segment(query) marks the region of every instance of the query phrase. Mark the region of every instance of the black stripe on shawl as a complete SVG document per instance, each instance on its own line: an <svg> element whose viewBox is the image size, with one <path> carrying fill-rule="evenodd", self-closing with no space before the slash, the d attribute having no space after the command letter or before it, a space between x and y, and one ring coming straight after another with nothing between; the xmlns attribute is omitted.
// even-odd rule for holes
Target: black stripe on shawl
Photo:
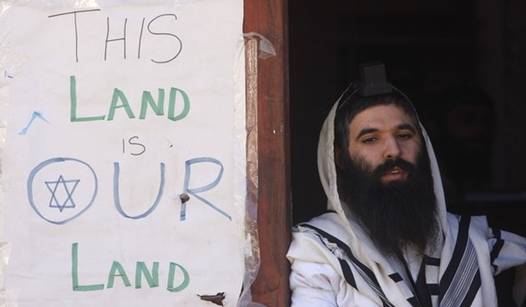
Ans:
<svg viewBox="0 0 526 307"><path fill-rule="evenodd" d="M414 307L423 307L420 303L420 302L417 296L412 296L412 297L405 299ZM402 276L398 273L395 272L395 273L390 274L389 276L393 281L397 283L403 280ZM411 281L412 283L412 279L410 279ZM410 274L410 272L407 273Z"/></svg>
<svg viewBox="0 0 526 307"><path fill-rule="evenodd" d="M490 262L494 270L494 274L498 271L498 267L494 262L498 256L504 244L504 240L502 240L501 235L501 233L499 229L492 229L493 232L497 240L491 251L490 258Z"/></svg>
<svg viewBox="0 0 526 307"><path fill-rule="evenodd" d="M467 293L460 307L470 307L481 285L480 273L478 269L477 272Z"/></svg>
<svg viewBox="0 0 526 307"><path fill-rule="evenodd" d="M430 295L435 296L439 295L440 291L439 293L439 284L427 284L427 288Z"/></svg>
<svg viewBox="0 0 526 307"><path fill-rule="evenodd" d="M393 273L389 275L388 276L396 283L397 283L403 280L400 274L395 272L396 273Z"/></svg>
<svg viewBox="0 0 526 307"><path fill-rule="evenodd" d="M359 267L367 276L371 281L379 292L386 298L387 302L380 297L383 303L383 306L394 306L387 299L379 283L374 274L367 266L362 263L353 255L351 250L349 246L342 241L326 232L316 227L306 223L303 223L298 225L304 227L305 227L313 230L320 234L332 243L336 244L340 248L344 250L353 263Z"/></svg>
<svg viewBox="0 0 526 307"><path fill-rule="evenodd" d="M494 271L493 272L494 276L495 274L498 270L498 266L494 264L491 264L492 267Z"/></svg>
<svg viewBox="0 0 526 307"><path fill-rule="evenodd" d="M417 278L417 282L412 285L415 289L416 294L422 306L427 306L431 307L432 305L431 297L429 292L428 289L426 281L426 270L425 268L426 264L422 260ZM411 274L411 273L406 264L407 274ZM411 275L409 275L411 279Z"/></svg>
<svg viewBox="0 0 526 307"><path fill-rule="evenodd" d="M440 266L440 258L436 258L425 255L424 256L424 262L426 265L433 266Z"/></svg>
<svg viewBox="0 0 526 307"><path fill-rule="evenodd" d="M351 269L347 262L345 260L341 259L338 258L338 260L342 269L343 274L345 279L350 285L356 289L357 289L357 286Z"/></svg>
<svg viewBox="0 0 526 307"><path fill-rule="evenodd" d="M490 255L491 259L491 263L493 264L493 263L498 256L504 244L504 240L502 240L501 235L501 231L497 229L494 229L493 232L497 240L494 246L493 247Z"/></svg>
<svg viewBox="0 0 526 307"><path fill-rule="evenodd" d="M316 231L322 235L331 242L335 244L346 252L348 257L361 269L366 273L366 274L373 282L379 286L379 284L373 272L356 258L354 256L349 246L337 238L322 230L316 227L309 224L300 224L300 226L309 228Z"/></svg>
<svg viewBox="0 0 526 307"><path fill-rule="evenodd" d="M406 300L413 306L420 306L418 300L415 296L411 297Z"/></svg>
<svg viewBox="0 0 526 307"><path fill-rule="evenodd" d="M469 232L470 216L460 217L460 222L456 242L452 257L440 281L440 290L439 301L442 301L442 299L450 285L457 270L467 245Z"/></svg>

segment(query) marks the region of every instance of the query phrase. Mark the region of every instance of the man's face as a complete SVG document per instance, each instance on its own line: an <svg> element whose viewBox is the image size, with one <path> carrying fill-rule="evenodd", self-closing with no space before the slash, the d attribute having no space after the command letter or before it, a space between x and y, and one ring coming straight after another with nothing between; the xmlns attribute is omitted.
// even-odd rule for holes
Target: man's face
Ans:
<svg viewBox="0 0 526 307"><path fill-rule="evenodd" d="M397 165L389 166L389 160L394 161L406 161L415 167L422 145L422 141L417 131L416 123L404 110L395 105L380 105L368 108L358 113L348 125L349 133L348 152L351 160L364 163L368 171L372 172L380 166L387 166L385 169L380 167L381 172L379 176L381 183L387 183L398 181L405 181L408 177L408 169Z"/></svg>
<svg viewBox="0 0 526 307"><path fill-rule="evenodd" d="M436 202L429 159L416 125L415 120L402 109L394 105L380 105L365 109L356 115L348 126L349 132L348 156L341 158L338 170L338 192L347 205L354 217L358 219L375 244L383 253L400 257L404 249L410 246L423 254L428 244L434 244L438 229L436 217Z"/></svg>

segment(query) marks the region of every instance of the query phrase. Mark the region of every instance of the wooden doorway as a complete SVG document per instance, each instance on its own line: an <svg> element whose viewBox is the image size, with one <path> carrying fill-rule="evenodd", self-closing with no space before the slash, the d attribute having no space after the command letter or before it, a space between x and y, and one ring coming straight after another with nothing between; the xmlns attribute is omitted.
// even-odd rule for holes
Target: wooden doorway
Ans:
<svg viewBox="0 0 526 307"><path fill-rule="evenodd" d="M244 33L255 32L267 38L274 45L276 56L258 60L257 70L257 78L258 180L258 224L260 255L260 268L257 278L252 287L252 294L254 302L262 303L270 307L280 307L289 306L289 289L288 285L289 265L285 256L290 240L290 182L288 104L288 53L287 30L287 2L283 0L245 0Z"/></svg>

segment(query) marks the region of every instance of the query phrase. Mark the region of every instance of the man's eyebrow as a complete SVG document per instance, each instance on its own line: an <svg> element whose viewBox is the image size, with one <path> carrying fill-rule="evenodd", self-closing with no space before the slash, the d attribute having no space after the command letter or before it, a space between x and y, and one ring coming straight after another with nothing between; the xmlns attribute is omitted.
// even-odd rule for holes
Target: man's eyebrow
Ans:
<svg viewBox="0 0 526 307"><path fill-rule="evenodd" d="M362 136L366 134L373 133L373 132L377 132L379 130L376 128L365 128L361 130L357 136L356 139L358 139Z"/></svg>
<svg viewBox="0 0 526 307"><path fill-rule="evenodd" d="M404 124L399 124L397 127L397 129L402 130L409 130L413 133L416 133L416 130L413 125L406 123L402 123Z"/></svg>
<svg viewBox="0 0 526 307"><path fill-rule="evenodd" d="M395 127L399 130L409 130L413 133L417 133L417 132L413 125L406 123L402 123ZM356 137L356 139L358 139L362 136L367 134L372 133L379 131L379 129L375 128L365 128L361 130Z"/></svg>

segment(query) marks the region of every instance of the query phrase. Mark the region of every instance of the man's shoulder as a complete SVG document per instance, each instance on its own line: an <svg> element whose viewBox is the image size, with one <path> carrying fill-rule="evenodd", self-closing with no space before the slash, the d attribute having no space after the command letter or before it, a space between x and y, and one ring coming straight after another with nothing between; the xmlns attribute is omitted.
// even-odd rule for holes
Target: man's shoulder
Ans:
<svg viewBox="0 0 526 307"><path fill-rule="evenodd" d="M327 239L328 237L335 238L342 241L346 241L348 234L340 217L335 212L327 212L308 221L309 222L300 223L293 228L292 239L288 254L289 260L298 259L314 262L330 262L335 261L332 249L330 248L333 244Z"/></svg>
<svg viewBox="0 0 526 307"><path fill-rule="evenodd" d="M342 219L336 212L332 211L327 212L314 218L305 223L300 223L294 227L293 232L301 232L305 230L305 228L310 228L309 232L314 229L318 229L325 233L338 238L343 238L346 236L347 232Z"/></svg>
<svg viewBox="0 0 526 307"><path fill-rule="evenodd" d="M450 230L458 231L459 225L462 219L469 224L471 231L479 231L486 232L490 226L488 223L487 217L484 215L460 215L448 212L447 213L447 220Z"/></svg>

